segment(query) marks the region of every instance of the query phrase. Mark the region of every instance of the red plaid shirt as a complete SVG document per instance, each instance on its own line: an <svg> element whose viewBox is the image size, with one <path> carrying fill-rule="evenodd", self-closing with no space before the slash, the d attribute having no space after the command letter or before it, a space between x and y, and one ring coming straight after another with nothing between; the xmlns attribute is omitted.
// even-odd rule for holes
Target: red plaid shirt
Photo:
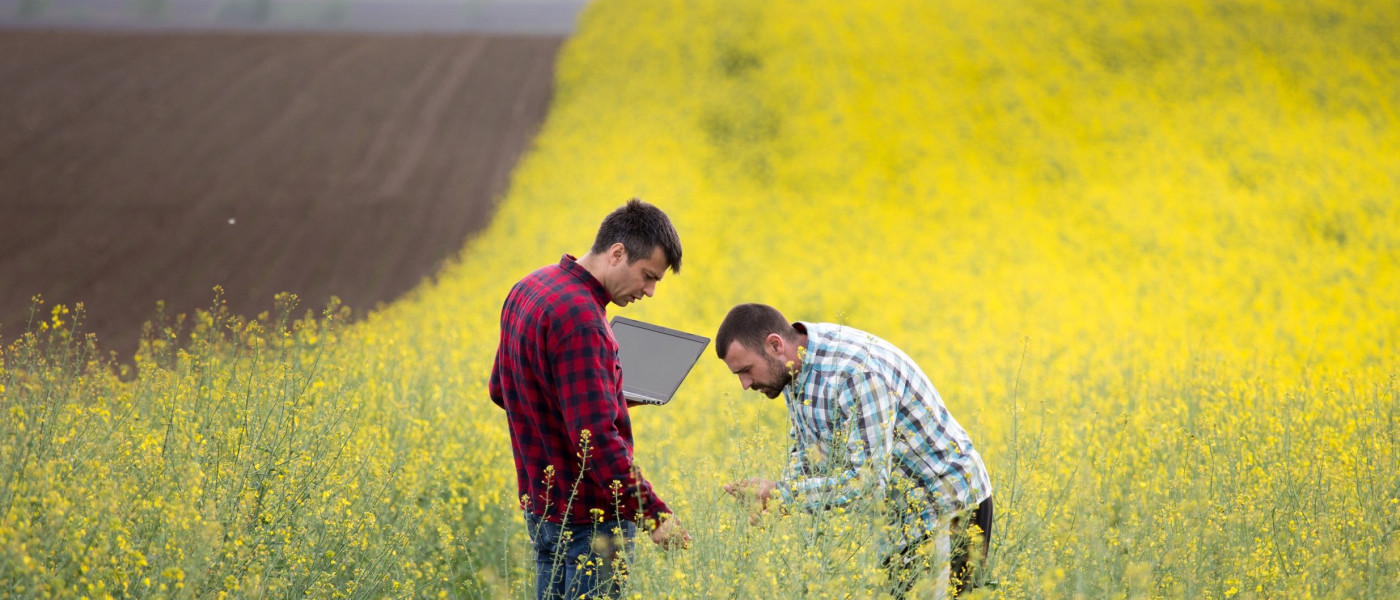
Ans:
<svg viewBox="0 0 1400 600"><path fill-rule="evenodd" d="M611 297L598 280L566 253L558 265L541 268L517 283L506 297L501 316L501 336L488 390L493 401L507 411L522 507L551 522L587 523L603 518L650 519L671 511L634 466L630 417L623 395L618 349L604 310ZM580 475L581 439L586 431L590 436L586 467Z"/></svg>

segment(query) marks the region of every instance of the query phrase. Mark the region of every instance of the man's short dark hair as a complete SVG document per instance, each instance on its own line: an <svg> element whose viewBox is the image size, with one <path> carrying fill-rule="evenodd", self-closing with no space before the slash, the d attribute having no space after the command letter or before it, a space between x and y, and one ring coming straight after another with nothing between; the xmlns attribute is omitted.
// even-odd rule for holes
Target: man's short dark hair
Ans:
<svg viewBox="0 0 1400 600"><path fill-rule="evenodd" d="M762 353L764 342L770 334L777 333L787 341L797 341L797 331L778 310L770 306L756 303L747 303L733 307L723 321L716 335L715 347L719 358L724 360L730 345L735 341L752 351Z"/></svg>
<svg viewBox="0 0 1400 600"><path fill-rule="evenodd" d="M628 264L650 257L657 247L661 248L672 273L678 273L681 265L682 251L680 239L668 216L658 208L634 197L625 205L606 216L600 227L591 250L595 254L604 254L613 244L622 243L628 255Z"/></svg>

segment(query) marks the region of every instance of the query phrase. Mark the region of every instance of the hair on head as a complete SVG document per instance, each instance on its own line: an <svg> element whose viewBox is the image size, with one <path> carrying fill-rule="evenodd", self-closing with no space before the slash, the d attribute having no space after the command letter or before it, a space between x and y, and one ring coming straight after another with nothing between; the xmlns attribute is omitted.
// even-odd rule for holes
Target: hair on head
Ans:
<svg viewBox="0 0 1400 600"><path fill-rule="evenodd" d="M624 205L606 216L599 228L591 252L598 255L606 252L613 244L622 243L628 255L628 264L650 257L657 247L661 248L670 270L675 273L680 272L682 249L679 236L667 215L658 208L634 197Z"/></svg>
<svg viewBox="0 0 1400 600"><path fill-rule="evenodd" d="M716 341L715 346L718 357L723 361L731 344L735 341L752 351L762 352L764 342L770 334L777 333L786 340L796 340L797 331L777 309L767 305L755 303L747 303L734 306L723 321L715 337Z"/></svg>

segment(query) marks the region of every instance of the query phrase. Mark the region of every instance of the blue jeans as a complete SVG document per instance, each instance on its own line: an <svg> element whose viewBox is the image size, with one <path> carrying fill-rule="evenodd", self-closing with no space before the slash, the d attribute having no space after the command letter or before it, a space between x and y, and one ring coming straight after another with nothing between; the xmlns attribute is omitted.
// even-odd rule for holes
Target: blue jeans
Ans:
<svg viewBox="0 0 1400 600"><path fill-rule="evenodd" d="M599 598L619 598L626 579L626 566L633 558L636 526L634 522L622 520L580 525L563 525L551 523L526 510L525 515L527 528L535 551L537 594L538 600L573 600L585 596L590 599Z"/></svg>

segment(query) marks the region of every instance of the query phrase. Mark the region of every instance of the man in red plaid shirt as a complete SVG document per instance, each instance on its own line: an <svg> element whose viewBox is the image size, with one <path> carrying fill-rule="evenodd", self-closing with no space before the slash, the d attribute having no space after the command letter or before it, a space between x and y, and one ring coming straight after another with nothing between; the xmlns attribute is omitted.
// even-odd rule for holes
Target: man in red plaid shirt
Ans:
<svg viewBox="0 0 1400 600"><path fill-rule="evenodd" d="M635 198L605 217L589 252L581 259L565 254L558 263L532 272L512 288L502 308L500 342L488 389L492 400L507 412L522 507L536 555L538 599L617 597L625 577L625 563L638 523L649 529L652 540L667 549L686 545L690 538L634 464L632 435L627 403L624 399L618 349L605 312L608 301L622 307L651 295L667 269L678 273L681 261L680 238L665 213Z"/></svg>

